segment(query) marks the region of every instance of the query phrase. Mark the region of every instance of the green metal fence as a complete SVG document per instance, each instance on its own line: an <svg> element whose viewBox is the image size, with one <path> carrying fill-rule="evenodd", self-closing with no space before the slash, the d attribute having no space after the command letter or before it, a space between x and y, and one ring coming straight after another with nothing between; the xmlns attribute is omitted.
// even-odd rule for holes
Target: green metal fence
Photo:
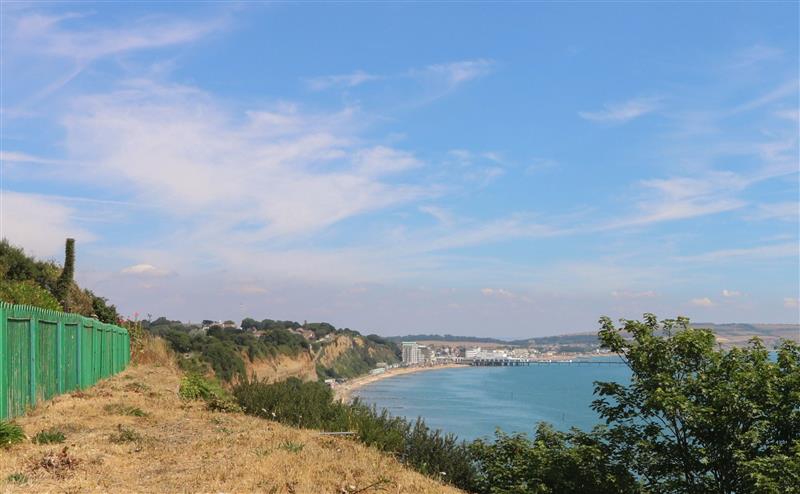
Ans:
<svg viewBox="0 0 800 494"><path fill-rule="evenodd" d="M89 387L101 380L125 369L130 359L130 339L126 329L78 315L0 302L0 418L5 419L24 414L27 408L62 393Z"/></svg>

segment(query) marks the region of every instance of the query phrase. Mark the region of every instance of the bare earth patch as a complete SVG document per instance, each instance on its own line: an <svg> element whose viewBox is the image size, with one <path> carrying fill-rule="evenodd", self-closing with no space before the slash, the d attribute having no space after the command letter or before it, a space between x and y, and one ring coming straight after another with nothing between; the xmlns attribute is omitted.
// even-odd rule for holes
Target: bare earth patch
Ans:
<svg viewBox="0 0 800 494"><path fill-rule="evenodd" d="M295 429L276 423L239 414L226 414L206 410L202 403L182 401L177 394L180 376L173 368L140 364L83 392L64 395L42 405L17 421L30 437L42 430L54 428L65 432L66 442L58 445L37 445L29 441L0 452L0 481L4 492L254 492L279 493L454 493L461 492L405 468L392 457L342 437L321 436L315 431ZM144 415L107 412L119 410L143 410Z"/></svg>

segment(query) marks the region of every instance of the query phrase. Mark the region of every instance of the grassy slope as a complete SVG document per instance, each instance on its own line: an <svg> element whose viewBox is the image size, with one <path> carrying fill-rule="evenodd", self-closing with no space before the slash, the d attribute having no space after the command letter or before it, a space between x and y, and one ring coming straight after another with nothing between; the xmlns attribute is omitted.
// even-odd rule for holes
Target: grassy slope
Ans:
<svg viewBox="0 0 800 494"><path fill-rule="evenodd" d="M405 468L391 457L344 438L320 436L313 431L296 429L245 415L210 412L199 402L184 402L177 395L180 376L174 368L149 364L133 367L85 392L62 396L39 407L18 421L29 437L41 430L55 426L65 429L67 437L65 444L38 445L28 442L14 446L0 454L0 482L5 492L84 491L121 492L215 492L338 493L354 492L384 478L390 482L362 492L427 493L459 492ZM73 468L44 469L35 467L50 452L60 451L64 445L68 446L68 454L79 461ZM120 425L134 429L144 438L135 442L115 444L108 440ZM103 407L116 403L139 407L150 415L142 417L109 414ZM16 471L29 477L27 483L16 484L6 479Z"/></svg>

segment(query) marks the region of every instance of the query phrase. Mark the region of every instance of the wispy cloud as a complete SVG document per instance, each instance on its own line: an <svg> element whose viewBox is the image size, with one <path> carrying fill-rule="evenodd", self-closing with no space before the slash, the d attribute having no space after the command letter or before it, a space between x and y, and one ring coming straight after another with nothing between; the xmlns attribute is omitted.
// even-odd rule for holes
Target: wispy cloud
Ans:
<svg viewBox="0 0 800 494"><path fill-rule="evenodd" d="M356 71L348 74L331 75L315 77L306 79L306 83L311 90L316 91L320 91L331 88L350 88L362 85L368 82L380 80L382 76L371 74L361 70Z"/></svg>
<svg viewBox="0 0 800 494"><path fill-rule="evenodd" d="M75 210L62 204L58 201L43 195L22 193L4 190L0 192L0 238L7 238L12 240L15 244L24 246L29 252L37 256L48 257L55 255L59 252L64 238L69 237L75 238L81 242L89 242L97 238L75 221Z"/></svg>
<svg viewBox="0 0 800 494"><path fill-rule="evenodd" d="M17 15L10 14L10 28L3 34L5 45L10 47L6 56L28 64L35 60L43 66L51 65L53 60L63 60L71 62L71 66L53 77L44 86L34 90L15 108L9 111L10 115L23 112L22 108L42 100L71 82L95 61L108 57L141 50L160 48L193 42L225 26L227 22L224 16L209 19L197 20L158 18L146 18L130 20L117 27L86 27L85 23L78 27L69 24L76 19L86 21L92 14L73 13L61 15L52 15L23 11Z"/></svg>
<svg viewBox="0 0 800 494"><path fill-rule="evenodd" d="M579 116L584 119L596 122L607 123L624 123L653 112L658 109L661 98L649 97L651 98L635 98L622 102L612 103L604 105L603 109L598 111L585 111L579 112Z"/></svg>
<svg viewBox="0 0 800 494"><path fill-rule="evenodd" d="M611 295L616 298L636 299L641 298L653 298L657 296L655 292L651 290L643 291L633 291L619 290L611 291Z"/></svg>
<svg viewBox="0 0 800 494"><path fill-rule="evenodd" d="M774 102L782 100L790 96L797 96L800 89L800 79L796 79L785 82L779 86L757 97L735 107L730 112L730 114L735 114L753 110L764 106Z"/></svg>
<svg viewBox="0 0 800 494"><path fill-rule="evenodd" d="M757 205L755 212L747 216L747 219L756 220L761 220L776 219L782 221L792 221L796 222L800 216L800 202L790 201L775 203L764 203Z"/></svg>
<svg viewBox="0 0 800 494"><path fill-rule="evenodd" d="M755 44L742 50L735 55L733 60L728 67L734 69L740 69L753 66L768 61L780 60L785 52L781 49L776 47L763 44Z"/></svg>
<svg viewBox="0 0 800 494"><path fill-rule="evenodd" d="M0 161L14 163L26 163L48 165L60 165L68 163L64 160L39 157L26 153L0 150Z"/></svg>
<svg viewBox="0 0 800 494"><path fill-rule="evenodd" d="M705 307L703 308L713 307L714 305L713 301L707 297L702 297L700 298L694 298L690 300L690 304L696 307Z"/></svg>
<svg viewBox="0 0 800 494"><path fill-rule="evenodd" d="M704 262L713 261L743 260L750 259L771 259L791 257L796 257L800 256L800 252L796 243L781 243L783 244L766 245L747 248L724 249L691 256L684 256L676 259L687 261L700 261Z"/></svg>
<svg viewBox="0 0 800 494"><path fill-rule="evenodd" d="M170 274L169 270L162 269L147 263L141 263L129 266L121 270L121 274L144 276L157 276L155 277L164 276Z"/></svg>
<svg viewBox="0 0 800 494"><path fill-rule="evenodd" d="M728 298L732 298L739 297L742 295L740 291L731 290L723 289L721 293L723 297Z"/></svg>
<svg viewBox="0 0 800 494"><path fill-rule="evenodd" d="M318 231L349 217L430 196L426 186L383 181L381 177L424 166L411 152L383 146L364 147L357 142L352 112L307 116L293 107L247 112L245 119L233 114L196 88L160 85L138 80L113 93L85 97L75 102L74 111L65 120L69 152L95 183L122 184L143 202L175 218L194 223L194 219L208 215L204 225L193 230L195 235L226 235L249 245L275 237L292 238Z"/></svg>
<svg viewBox="0 0 800 494"><path fill-rule="evenodd" d="M492 71L495 65L494 61L486 59L477 59L429 65L422 69L414 69L411 73L416 76L428 78L433 77L441 80L450 87L455 87L459 85L486 75Z"/></svg>

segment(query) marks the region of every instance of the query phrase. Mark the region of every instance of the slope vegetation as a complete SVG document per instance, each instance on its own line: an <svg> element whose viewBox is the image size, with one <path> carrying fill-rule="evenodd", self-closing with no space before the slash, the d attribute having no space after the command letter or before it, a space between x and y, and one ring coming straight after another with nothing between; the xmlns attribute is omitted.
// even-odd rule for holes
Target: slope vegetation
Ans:
<svg viewBox="0 0 800 494"><path fill-rule="evenodd" d="M11 447L0 454L0 479L6 492L241 492L352 494L356 492L431 493L454 493L459 491L406 469L393 458L343 437L326 436L314 431L292 428L273 422L240 414L212 412L199 402L183 400L177 395L181 375L173 366L144 364L129 369L89 390L59 397L39 407L18 421L30 438L42 430L60 430L66 437L61 444L34 444L32 440Z"/></svg>

